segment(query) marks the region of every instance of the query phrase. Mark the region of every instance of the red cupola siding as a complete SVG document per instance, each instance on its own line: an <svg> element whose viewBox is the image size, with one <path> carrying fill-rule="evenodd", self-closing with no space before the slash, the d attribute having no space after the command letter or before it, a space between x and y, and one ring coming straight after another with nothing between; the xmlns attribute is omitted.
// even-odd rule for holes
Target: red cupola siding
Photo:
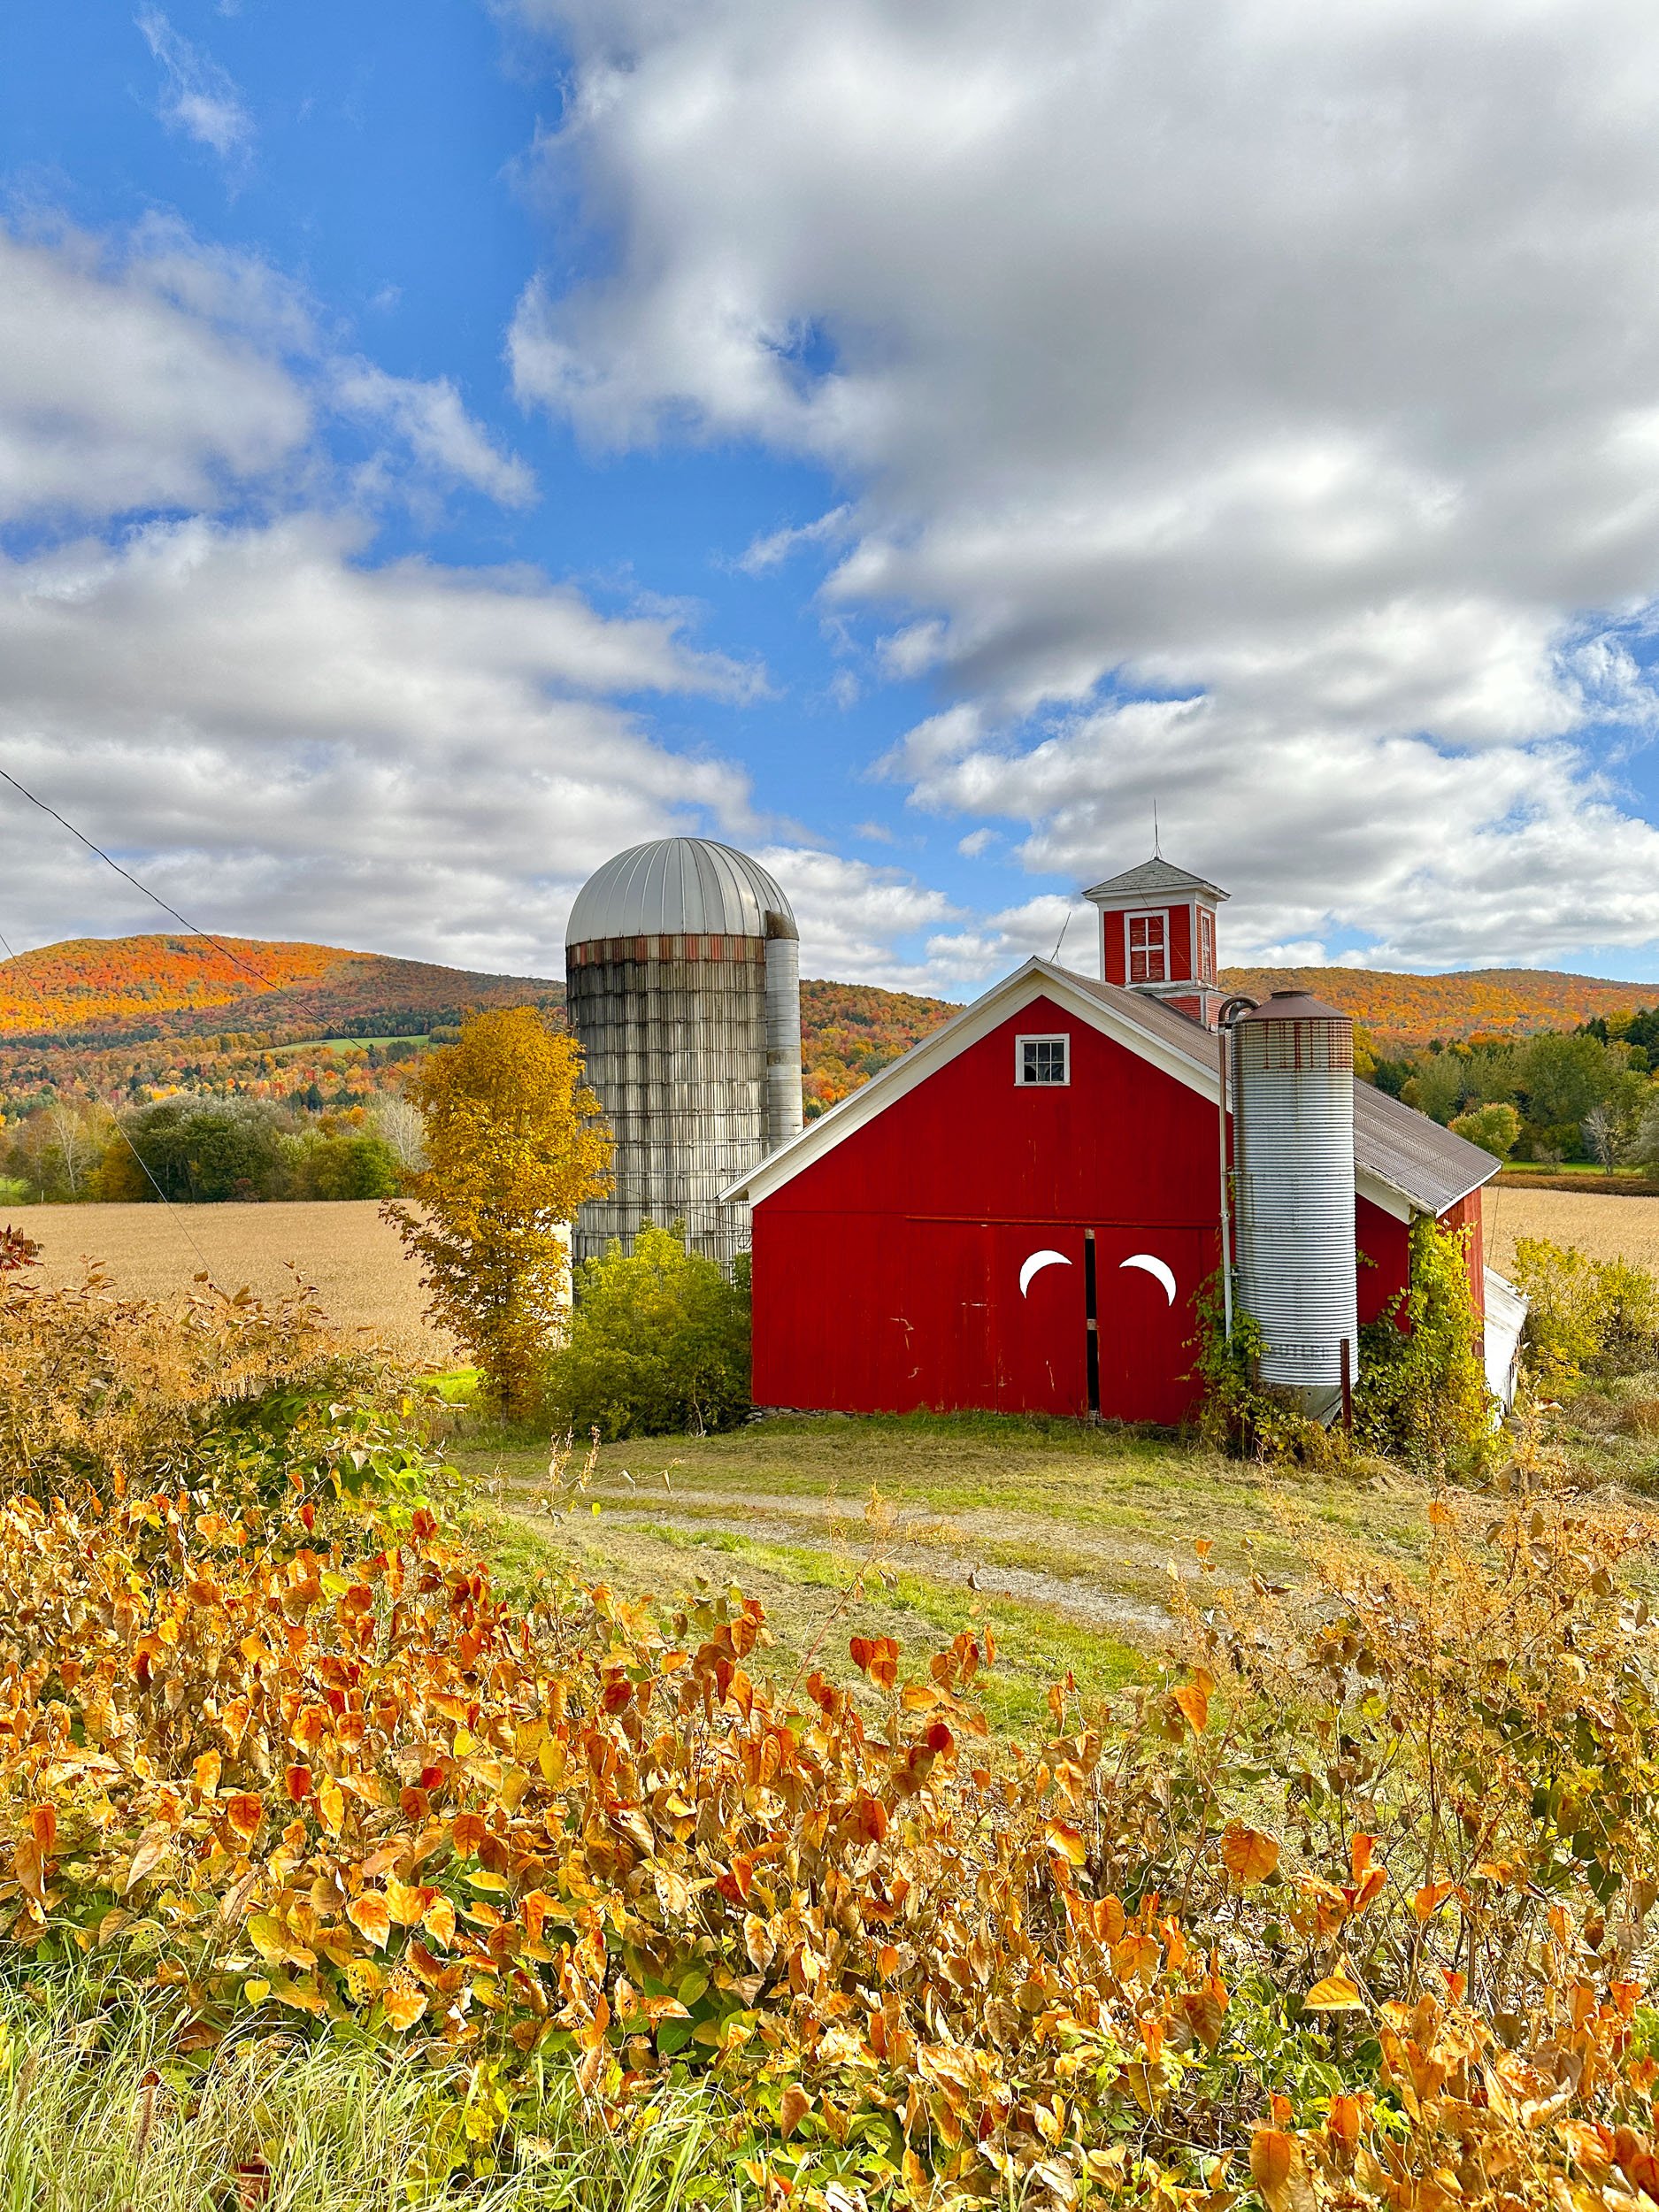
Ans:
<svg viewBox="0 0 1659 2212"><path fill-rule="evenodd" d="M1106 981L1142 991L1208 1027L1213 1027L1224 997L1217 982L1217 910L1227 893L1156 856L1151 860L1094 887L1085 895L1101 913L1101 969Z"/></svg>
<svg viewBox="0 0 1659 2212"><path fill-rule="evenodd" d="M763 1163L725 1194L752 1204L755 1400L762 1405L863 1412L980 1408L1174 1424L1194 1410L1196 1301L1219 1264L1219 1042L1214 1033L1148 994L1032 961ZM1374 1317L1405 1279L1409 1222L1421 1213L1479 1230L1479 1190L1499 1163L1363 1083L1356 1086L1356 1232L1371 1266L1361 1270L1362 1320Z"/></svg>

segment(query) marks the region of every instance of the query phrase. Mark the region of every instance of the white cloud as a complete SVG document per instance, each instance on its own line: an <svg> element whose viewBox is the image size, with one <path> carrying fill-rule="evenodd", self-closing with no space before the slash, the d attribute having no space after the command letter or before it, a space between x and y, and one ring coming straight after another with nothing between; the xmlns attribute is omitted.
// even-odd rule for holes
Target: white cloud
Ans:
<svg viewBox="0 0 1659 2212"><path fill-rule="evenodd" d="M334 402L346 413L380 425L405 442L415 457L442 480L465 484L503 504L515 507L530 505L537 495L534 473L519 457L503 452L468 414L454 383L448 379L421 380L394 377L368 361L342 364L335 373Z"/></svg>
<svg viewBox="0 0 1659 2212"><path fill-rule="evenodd" d="M339 520L305 515L262 527L222 528L200 520L144 528L115 549L93 541L0 566L0 743L19 780L127 856L180 909L218 928L316 938L506 968L557 969L565 909L585 874L622 844L709 820L753 833L748 778L728 763L668 752L606 698L616 691L733 694L748 682L729 663L693 650L664 619L601 618L575 592L529 572L456 572L419 560L363 567L360 541ZM154 926L133 896L11 802L0 814L7 908L37 939L84 927L88 912L110 915L109 928Z"/></svg>
<svg viewBox="0 0 1659 2212"><path fill-rule="evenodd" d="M851 508L841 504L805 526L786 526L754 539L736 564L746 573L759 575L777 568L800 549L834 543L847 535L851 518Z"/></svg>
<svg viewBox="0 0 1659 2212"><path fill-rule="evenodd" d="M881 611L889 673L933 677L965 703L913 737L898 760L925 804L1025 821L1030 863L1091 875L1140 851L1154 795L1183 824L1179 849L1241 887L1231 920L1259 945L1371 930L1401 958L1536 957L1659 936L1653 833L1600 770L1590 733L1610 720L1633 742L1653 725L1647 681L1614 634L1659 592L1659 295L1649 250L1659 215L1659 17L1640 1L1432 4L1432 0L1175 0L1158 9L1052 0L1041 22L985 0L781 9L761 0L521 0L521 16L558 34L575 58L570 99L544 157L593 219L601 273L568 288L527 288L512 333L516 380L599 444L747 435L821 461L855 488L829 603ZM1140 693L1207 702L1138 714L1100 703ZM801 542L787 533L750 552L761 565Z"/></svg>
<svg viewBox="0 0 1659 2212"><path fill-rule="evenodd" d="M243 150L252 138L252 120L233 80L220 65L175 31L161 10L146 6L134 19L164 75L160 114L170 127L179 129L224 158Z"/></svg>
<svg viewBox="0 0 1659 2212"><path fill-rule="evenodd" d="M275 350L276 339L298 335L296 308L257 265L189 251L175 232L150 227L121 253L67 229L26 240L0 230L0 289L7 307L0 326L0 518L104 518L150 508L215 509L253 480L272 477L296 455L311 431L311 403Z"/></svg>
<svg viewBox="0 0 1659 2212"><path fill-rule="evenodd" d="M929 992L936 989L946 970L929 959L906 958L895 946L923 931L960 918L963 910L938 891L920 884L901 868L872 864L810 848L779 845L761 848L756 855L786 887L801 929L803 974Z"/></svg>
<svg viewBox="0 0 1659 2212"><path fill-rule="evenodd" d="M465 569L379 553L374 508L381 487L464 482L511 506L534 496L531 472L471 420L451 383L412 380L324 351L304 297L262 263L204 247L177 225L154 220L119 244L59 229L20 240L0 227L0 280L12 310L0 335L0 521L26 525L0 553L0 750L14 773L127 861L178 909L215 929L310 938L518 972L559 972L567 906L585 875L617 849L651 836L705 829L754 844L778 829L756 806L747 772L727 760L659 742L627 698L750 700L765 695L764 672L699 646L685 607L640 596L631 611L603 614L579 590L530 566ZM0 792L0 927L14 943L165 926L154 910L16 797ZM809 960L827 973L889 974L894 944L952 920L956 909L905 874L803 849L778 856L801 907ZM330 455L326 432L347 413L384 441L366 468L346 469Z"/></svg>

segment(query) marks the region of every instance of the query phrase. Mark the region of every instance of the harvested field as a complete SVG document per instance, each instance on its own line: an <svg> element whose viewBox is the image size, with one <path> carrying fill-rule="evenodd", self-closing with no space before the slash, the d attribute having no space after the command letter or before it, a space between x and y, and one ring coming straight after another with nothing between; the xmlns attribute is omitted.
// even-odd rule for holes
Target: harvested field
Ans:
<svg viewBox="0 0 1659 2212"><path fill-rule="evenodd" d="M132 1294L164 1298L191 1289L204 1264L220 1288L233 1292L245 1286L261 1296L279 1296L293 1286L290 1263L316 1291L331 1318L343 1328L365 1330L403 1356L439 1369L456 1363L452 1345L426 1325L416 1266L405 1258L397 1237L371 1202L209 1204L178 1210L147 1204L23 1207L0 1216L42 1246L42 1268L55 1284L79 1281L89 1259L102 1262L114 1287Z"/></svg>
<svg viewBox="0 0 1659 2212"><path fill-rule="evenodd" d="M1507 1187L1487 1189L1484 1197L1484 1220L1487 1263L1502 1274L1511 1271L1516 1241L1520 1237L1543 1237L1561 1245L1575 1245L1597 1258L1617 1258L1659 1271L1659 1197Z"/></svg>

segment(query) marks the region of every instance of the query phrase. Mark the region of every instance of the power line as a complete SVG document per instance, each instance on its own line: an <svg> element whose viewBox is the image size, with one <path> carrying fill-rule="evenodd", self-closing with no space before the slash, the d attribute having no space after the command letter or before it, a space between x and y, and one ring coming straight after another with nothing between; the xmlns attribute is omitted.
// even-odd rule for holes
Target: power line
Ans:
<svg viewBox="0 0 1659 2212"><path fill-rule="evenodd" d="M151 1186L168 1215L200 1261L209 1281L218 1289L211 1263L134 1142L118 1113L112 1117L117 1133L122 1139L138 1166ZM45 1014L50 1019L50 1008L32 978L20 970L29 988L34 991ZM0 949L4 949L9 961L16 965L18 958L4 934L0 933Z"/></svg>
<svg viewBox="0 0 1659 2212"><path fill-rule="evenodd" d="M63 827L82 845L187 930L211 944L263 987L269 987L269 980L229 946L190 921L110 856L63 815L0 766L0 779ZM113 1117L115 1128L166 1212L199 1261L207 1278L217 1288L211 1263L132 1139L119 1113ZM50 1007L33 976L25 968L2 933L0 945L12 966L37 1000L49 1023L53 1019Z"/></svg>
<svg viewBox="0 0 1659 2212"><path fill-rule="evenodd" d="M110 855L52 806L32 792L6 770L0 766L0 778L27 801L61 826L83 846L184 928L211 944L264 987L271 987L271 981L223 941L182 915Z"/></svg>

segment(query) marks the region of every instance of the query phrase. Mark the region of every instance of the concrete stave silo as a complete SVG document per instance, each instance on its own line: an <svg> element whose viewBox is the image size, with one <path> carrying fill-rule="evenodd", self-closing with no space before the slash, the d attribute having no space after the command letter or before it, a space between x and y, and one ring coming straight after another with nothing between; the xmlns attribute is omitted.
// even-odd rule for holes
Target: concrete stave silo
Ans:
<svg viewBox="0 0 1659 2212"><path fill-rule="evenodd" d="M567 929L567 1001L570 1018L617 1143L614 1193L582 1209L574 1241L578 1262L601 1252L614 1235L628 1248L641 1220L685 1220L689 1247L726 1263L748 1243L748 1209L720 1204L718 1193L802 1127L798 944L792 908L775 879L746 855L710 840L676 837L631 849L603 864L578 895Z"/></svg>
<svg viewBox="0 0 1659 2212"><path fill-rule="evenodd" d="M1340 1011L1300 992L1279 992L1233 1024L1235 1195L1239 1302L1262 1330L1261 1380L1293 1392L1311 1416L1326 1420L1341 1409L1344 1381L1357 1379L1352 1021Z"/></svg>

